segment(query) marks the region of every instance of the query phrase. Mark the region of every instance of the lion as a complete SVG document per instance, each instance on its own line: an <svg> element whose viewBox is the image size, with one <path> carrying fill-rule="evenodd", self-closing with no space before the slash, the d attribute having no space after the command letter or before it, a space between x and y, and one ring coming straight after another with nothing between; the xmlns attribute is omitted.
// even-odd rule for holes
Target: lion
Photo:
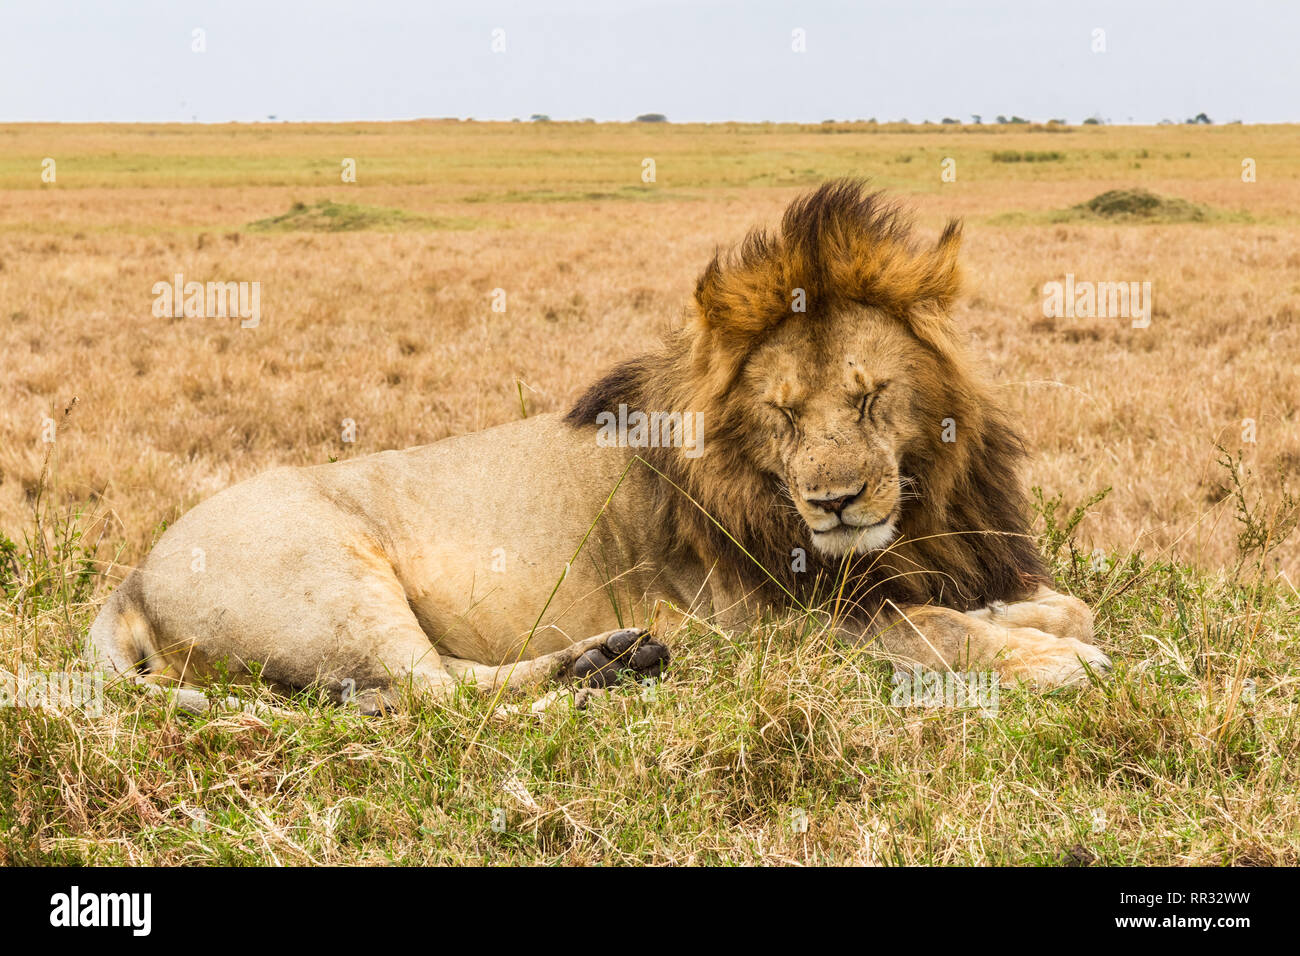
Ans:
<svg viewBox="0 0 1300 956"><path fill-rule="evenodd" d="M764 612L811 608L833 594L835 634L906 669L982 668L1041 687L1075 683L1111 664L1094 642L1092 614L1081 601L1055 591L1030 534L1019 469L1026 445L970 360L949 312L959 292L960 221L950 221L932 247L915 241L911 221L896 203L853 180L838 180L793 201L776 231L755 230L732 252L716 253L699 278L689 316L656 350L622 363L588 388L565 414L541 414L437 443L317 466L274 469L228 488L183 515L111 595L88 634L94 659L118 674L181 689L183 707L205 708L201 687L217 675L256 678L285 693L316 686L371 713L386 711L404 686L437 697L464 685L503 691L568 680L599 688L621 676L656 677L670 659L660 619L694 615L724 629L751 626Z"/></svg>

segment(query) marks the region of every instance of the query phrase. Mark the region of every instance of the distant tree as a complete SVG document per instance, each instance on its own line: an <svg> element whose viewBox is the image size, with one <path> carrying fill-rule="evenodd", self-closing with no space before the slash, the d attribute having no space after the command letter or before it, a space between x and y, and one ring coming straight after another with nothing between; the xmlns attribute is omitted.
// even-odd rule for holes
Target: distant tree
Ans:
<svg viewBox="0 0 1300 956"><path fill-rule="evenodd" d="M1101 119L1097 116L1094 115L1084 119L1083 122L1084 125L1101 125Z"/></svg>
<svg viewBox="0 0 1300 956"><path fill-rule="evenodd" d="M545 114L532 114L530 117L530 121L535 122L550 122L551 118Z"/></svg>
<svg viewBox="0 0 1300 956"><path fill-rule="evenodd" d="M1167 118L1160 120L1158 125L1176 125L1173 120Z"/></svg>
<svg viewBox="0 0 1300 956"><path fill-rule="evenodd" d="M961 121L955 118L949 117L944 117L941 121L942 124L947 125L961 125Z"/></svg>
<svg viewBox="0 0 1300 956"><path fill-rule="evenodd" d="M1193 124L1212 125L1213 122L1203 111L1194 117L1190 118L1185 121L1186 124Z"/></svg>
<svg viewBox="0 0 1300 956"><path fill-rule="evenodd" d="M639 114L636 118L635 122L656 123L664 123L668 122L667 118L664 114L658 113Z"/></svg>
<svg viewBox="0 0 1300 956"><path fill-rule="evenodd" d="M1028 121L1018 116L1014 115L1010 118L1009 123L1014 124L1027 124Z"/></svg>
<svg viewBox="0 0 1300 956"><path fill-rule="evenodd" d="M1067 121L1062 118L1054 118L1048 120L1048 125L1067 125Z"/></svg>
<svg viewBox="0 0 1300 956"><path fill-rule="evenodd" d="M974 125L982 125L982 118L981 114L971 114L972 120Z"/></svg>
<svg viewBox="0 0 1300 956"><path fill-rule="evenodd" d="M1004 125L1008 123L1007 117L1003 115L998 115L996 118L996 122L999 124Z"/></svg>

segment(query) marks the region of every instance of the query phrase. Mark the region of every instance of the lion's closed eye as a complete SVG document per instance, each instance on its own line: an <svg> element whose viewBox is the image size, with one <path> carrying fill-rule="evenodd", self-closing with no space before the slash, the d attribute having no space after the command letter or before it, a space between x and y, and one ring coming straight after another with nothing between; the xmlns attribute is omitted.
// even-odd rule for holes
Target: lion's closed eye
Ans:
<svg viewBox="0 0 1300 956"><path fill-rule="evenodd" d="M784 417L792 429L797 428L797 414L795 409L789 406L774 403L770 403L770 407L774 409Z"/></svg>
<svg viewBox="0 0 1300 956"><path fill-rule="evenodd" d="M860 396L857 406L859 422L870 415L870 420L875 424L875 408L879 399L887 384L882 382Z"/></svg>

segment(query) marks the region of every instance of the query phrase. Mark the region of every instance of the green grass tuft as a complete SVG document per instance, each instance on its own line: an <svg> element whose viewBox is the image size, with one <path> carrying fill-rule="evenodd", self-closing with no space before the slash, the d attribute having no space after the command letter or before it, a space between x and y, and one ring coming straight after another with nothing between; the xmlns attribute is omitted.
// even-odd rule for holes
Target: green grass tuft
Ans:
<svg viewBox="0 0 1300 956"><path fill-rule="evenodd" d="M1204 222L1212 215L1206 207L1178 198L1163 197L1141 188L1111 190L1100 194L1083 203L1076 205L1073 209L1083 214L1103 220L1169 222Z"/></svg>
<svg viewBox="0 0 1300 956"><path fill-rule="evenodd" d="M1058 151L1027 151L1004 150L992 152L991 158L994 163L1029 163L1058 162L1066 159L1065 153Z"/></svg>
<svg viewBox="0 0 1300 956"><path fill-rule="evenodd" d="M246 227L251 232L329 232L374 231L391 232L413 230L457 229L473 229L480 225L480 221L465 217L449 218L436 218L418 215L397 209L320 200L312 205L296 201L286 213L253 222Z"/></svg>

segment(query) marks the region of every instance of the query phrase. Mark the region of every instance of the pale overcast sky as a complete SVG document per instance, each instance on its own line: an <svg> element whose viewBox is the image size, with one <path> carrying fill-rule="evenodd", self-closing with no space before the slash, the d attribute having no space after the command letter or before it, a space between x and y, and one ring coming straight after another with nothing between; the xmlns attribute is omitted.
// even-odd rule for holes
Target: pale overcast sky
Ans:
<svg viewBox="0 0 1300 956"><path fill-rule="evenodd" d="M1070 0L991 0L987 2L839 0L524 0L450 3L439 0L0 0L0 121L223 121L396 119L448 116L503 120L542 112L556 119L626 120L645 112L662 112L674 121L880 119L992 118L998 114L1077 122L1094 114L1118 123L1184 119L1204 111L1215 121L1282 122L1300 120L1300 1L1284 0L1074 2ZM205 30L206 52L192 53L194 29ZM806 53L791 50L795 29L804 30ZM505 52L493 52L493 30L504 30ZM1104 30L1105 52L1093 52L1096 29Z"/></svg>

